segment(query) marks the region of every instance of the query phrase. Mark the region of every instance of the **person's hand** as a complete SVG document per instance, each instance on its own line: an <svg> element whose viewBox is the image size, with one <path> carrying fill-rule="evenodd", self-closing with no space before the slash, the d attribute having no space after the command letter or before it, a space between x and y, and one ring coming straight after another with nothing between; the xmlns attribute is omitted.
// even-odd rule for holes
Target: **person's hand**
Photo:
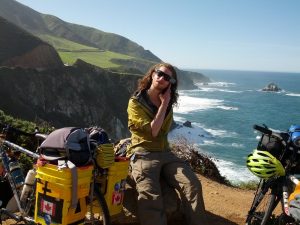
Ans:
<svg viewBox="0 0 300 225"><path fill-rule="evenodd" d="M161 104L168 105L170 101L171 97L171 85L169 85L166 90L162 93L159 94L159 97L161 101Z"/></svg>

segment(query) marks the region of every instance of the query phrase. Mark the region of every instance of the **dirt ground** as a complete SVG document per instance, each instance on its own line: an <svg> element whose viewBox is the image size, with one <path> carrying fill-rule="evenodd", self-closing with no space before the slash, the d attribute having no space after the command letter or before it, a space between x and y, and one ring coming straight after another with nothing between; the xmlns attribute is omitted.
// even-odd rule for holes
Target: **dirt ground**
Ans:
<svg viewBox="0 0 300 225"><path fill-rule="evenodd" d="M226 186L218 183L199 175L199 179L201 180L203 190L204 198L206 209L208 213L208 219L207 224L212 225L241 225L245 224L245 219L248 211L252 202L254 195L254 191L247 190L243 190ZM15 224L13 220L9 220L2 224L8 225ZM201 223L198 224L201 225Z"/></svg>
<svg viewBox="0 0 300 225"><path fill-rule="evenodd" d="M247 190L243 190L236 188L229 187L218 183L208 179L200 175L199 177L201 181L203 190L205 205L208 212L208 224L215 225L240 225L245 224L246 215L251 205L254 195L255 191Z"/></svg>
<svg viewBox="0 0 300 225"><path fill-rule="evenodd" d="M211 180L200 175L198 175L200 180L201 180L204 198L205 205L207 213L207 220L204 224L199 221L198 225L244 225L245 223L246 217L252 203L254 196L255 190L244 190L227 186ZM169 221L168 225L183 225L184 222L180 216L176 219L176 215L174 219ZM116 225L122 225L126 224L135 225L139 225L139 222L133 223L129 220L131 222L127 223L124 220Z"/></svg>

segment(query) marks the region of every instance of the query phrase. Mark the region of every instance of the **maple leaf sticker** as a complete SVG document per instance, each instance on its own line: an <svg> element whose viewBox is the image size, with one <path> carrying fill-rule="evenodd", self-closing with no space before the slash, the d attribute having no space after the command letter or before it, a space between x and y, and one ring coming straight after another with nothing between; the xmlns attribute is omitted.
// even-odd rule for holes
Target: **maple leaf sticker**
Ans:
<svg viewBox="0 0 300 225"><path fill-rule="evenodd" d="M47 214L51 216L55 216L55 212L56 204L42 199L41 202L41 210L42 212Z"/></svg>

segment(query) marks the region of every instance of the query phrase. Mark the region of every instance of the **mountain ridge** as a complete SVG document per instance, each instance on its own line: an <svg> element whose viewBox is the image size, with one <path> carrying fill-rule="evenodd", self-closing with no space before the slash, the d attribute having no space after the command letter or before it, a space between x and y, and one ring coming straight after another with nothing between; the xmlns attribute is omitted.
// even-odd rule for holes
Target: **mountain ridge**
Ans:
<svg viewBox="0 0 300 225"><path fill-rule="evenodd" d="M88 44L88 46L98 48L99 50L110 51L128 55L134 57L135 64L128 60L122 60L114 59L115 62L119 62L121 67L133 67L143 73L145 73L151 65L162 61L149 50L145 50L143 47L132 41L118 34L109 33L90 27L66 22L54 16L40 13L14 0L0 0L0 15L11 22L24 29L38 36L44 34L54 35L54 36L73 40L76 39L77 43ZM180 79L183 80L182 84L189 84L187 88L196 88L196 86L191 84L193 81L189 75L193 73L196 77L204 82L208 82L209 78L200 73L194 72L188 72L178 69L178 74ZM91 60L87 62L94 64ZM46 41L48 40L44 39L42 40Z"/></svg>
<svg viewBox="0 0 300 225"><path fill-rule="evenodd" d="M162 61L149 51L146 50L141 46L120 35L109 33L90 27L66 22L55 16L40 13L14 0L1 0L0 16L4 17L11 22L35 35L39 33L50 34L60 37L66 38L70 40L75 40L75 42L105 50L109 50L124 53L124 49L133 49L133 51L127 50L128 55L131 55L135 57L139 57L142 55L151 61ZM98 39L98 42L90 41L90 39ZM108 42L103 40L106 39L112 39ZM122 43L123 48L120 48L120 43ZM145 51L147 53L139 53Z"/></svg>
<svg viewBox="0 0 300 225"><path fill-rule="evenodd" d="M52 46L26 30L5 19L0 18L1 30L0 43L1 50L0 57L0 95L2 99L0 103L0 109L13 116L31 121L45 121L57 128L67 126L76 126L85 127L97 125L103 127L115 140L129 136L127 125L127 108L128 100L137 86L137 82L149 67L156 63L143 58L129 57L122 57L112 52L104 52L105 56L111 54L110 60L120 66L101 68L89 62L77 59L74 64L65 66L57 52ZM190 89L196 88L189 74L176 68L179 81L179 88ZM41 18L37 12L27 7L22 7L25 13L16 18L27 20L26 16L33 14L37 20ZM7 9L10 7L1 7L8 2L14 6L15 0L0 0L0 17L3 13L3 9ZM31 26L39 29L44 26L39 21ZM98 57L101 53L98 48L88 47L87 51L98 51ZM21 9L16 9L4 14L12 14ZM77 44L75 51L81 50L81 45ZM70 41L70 49L74 47ZM204 80L209 79L205 77L200 74ZM24 47L16 48L17 44Z"/></svg>
<svg viewBox="0 0 300 225"><path fill-rule="evenodd" d="M19 66L25 68L37 68L41 69L52 68L58 68L64 66L59 56L56 51L52 46L27 32L27 31L21 29L15 25L9 22L5 18L0 17L0 30L3 32L0 37L0 47L1 51L0 56L0 66L10 66L14 67Z"/></svg>

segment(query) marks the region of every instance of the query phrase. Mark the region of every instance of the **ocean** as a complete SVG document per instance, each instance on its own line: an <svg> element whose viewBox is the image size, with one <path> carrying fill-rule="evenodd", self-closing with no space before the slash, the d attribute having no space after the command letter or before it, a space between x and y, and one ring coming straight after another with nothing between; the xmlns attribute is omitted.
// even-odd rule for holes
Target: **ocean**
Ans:
<svg viewBox="0 0 300 225"><path fill-rule="evenodd" d="M174 110L174 118L177 123L181 124L186 121L190 121L193 128L183 127L179 128L172 131L169 136L170 140L183 136L192 144L196 145L200 152L213 158L222 175L226 177L231 183L236 184L258 179L250 173L246 166L246 156L256 148L259 134L253 130L253 124L265 124L269 127L275 130L286 131L292 123L300 125L300 73L266 72L214 70L195 70L202 73L210 78L212 82L206 84L200 83L197 84L198 88L194 90L179 90L179 105ZM280 92L264 92L260 90L272 82L276 84L282 89Z"/></svg>

